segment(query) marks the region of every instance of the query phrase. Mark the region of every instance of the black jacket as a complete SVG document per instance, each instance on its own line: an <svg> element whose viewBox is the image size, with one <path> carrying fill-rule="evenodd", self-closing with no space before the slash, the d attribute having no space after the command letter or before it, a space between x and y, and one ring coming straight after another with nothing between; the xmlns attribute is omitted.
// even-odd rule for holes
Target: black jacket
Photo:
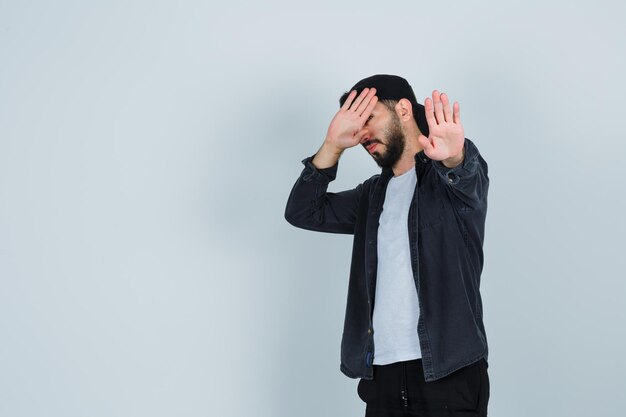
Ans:
<svg viewBox="0 0 626 417"><path fill-rule="evenodd" d="M412 266L420 308L417 330L420 343L425 380L429 382L443 377L488 355L488 349L482 314L482 303L479 290L483 259L483 244L489 180L487 164L472 141L465 139L465 157L461 165L450 169L438 161L432 161L422 151L415 155L417 183L408 218L408 226ZM295 227L324 232L354 234L351 268L342 341L340 370L350 378L373 379L372 363L375 352L372 323L377 267L377 232L387 184L393 173L391 169L384 169L353 189L335 193L327 192L328 183L335 179L338 165L325 169L317 169L311 162L312 156L302 161L305 166L290 194L285 211L285 219Z"/></svg>

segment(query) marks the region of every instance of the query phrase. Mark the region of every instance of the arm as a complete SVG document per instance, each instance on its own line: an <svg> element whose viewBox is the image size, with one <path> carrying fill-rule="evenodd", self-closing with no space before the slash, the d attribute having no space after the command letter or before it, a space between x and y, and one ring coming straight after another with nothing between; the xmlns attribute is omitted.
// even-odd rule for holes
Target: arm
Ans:
<svg viewBox="0 0 626 417"><path fill-rule="evenodd" d="M303 229L325 232L353 234L362 188L361 184L353 189L335 193L327 192L328 184L335 179L337 170L338 164L328 168L318 169L313 163L314 157L308 157L302 161L304 168L292 189L288 199L285 211L285 218L290 224Z"/></svg>
<svg viewBox="0 0 626 417"><path fill-rule="evenodd" d="M426 116L429 128L429 138L422 135L417 139L423 147L423 151L432 161L433 167L443 181L449 186L452 193L470 207L475 207L486 202L486 198L489 181L487 164L481 156L473 142L464 138L464 131L460 118L460 107L457 101L451 109L447 94L433 90L432 99L426 98L424 104Z"/></svg>
<svg viewBox="0 0 626 417"><path fill-rule="evenodd" d="M487 193L489 184L488 171L488 166L486 162L480 154L477 148L471 140L465 138L464 145L464 157L459 164L451 167L446 166L444 161L433 161L432 166L439 176L449 187L453 194L467 205L474 208L486 202Z"/></svg>
<svg viewBox="0 0 626 417"><path fill-rule="evenodd" d="M328 183L335 179L339 158L344 150L357 145L361 140L363 133L362 129L377 101L375 89L366 89L356 98L356 91L351 91L345 102L331 122L324 143L314 157L307 158L302 161L305 166L300 176L293 187L288 200L285 212L285 218L290 224L304 229L335 233L354 233L354 229L359 201L363 186L359 185L354 189L336 193L327 192Z"/></svg>

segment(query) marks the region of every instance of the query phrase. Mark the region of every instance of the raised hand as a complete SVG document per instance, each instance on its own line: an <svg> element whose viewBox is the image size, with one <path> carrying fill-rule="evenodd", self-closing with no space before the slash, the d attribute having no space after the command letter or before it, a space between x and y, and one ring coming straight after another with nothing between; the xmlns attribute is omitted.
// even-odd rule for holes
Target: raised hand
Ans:
<svg viewBox="0 0 626 417"><path fill-rule="evenodd" d="M424 102L426 117L429 128L429 137L427 138L421 134L418 139L426 155L433 160L442 161L447 165L456 165L461 162L463 158L464 136L464 130L460 120L460 108L458 102L454 102L453 109L450 107L450 103L446 94L434 90L432 94L432 99L426 98Z"/></svg>
<svg viewBox="0 0 626 417"><path fill-rule="evenodd" d="M371 114L378 100L375 88L365 88L357 98L355 89L351 91L343 105L333 118L329 126L327 133L326 141L339 151L355 146L359 143L364 132L360 132L368 118Z"/></svg>

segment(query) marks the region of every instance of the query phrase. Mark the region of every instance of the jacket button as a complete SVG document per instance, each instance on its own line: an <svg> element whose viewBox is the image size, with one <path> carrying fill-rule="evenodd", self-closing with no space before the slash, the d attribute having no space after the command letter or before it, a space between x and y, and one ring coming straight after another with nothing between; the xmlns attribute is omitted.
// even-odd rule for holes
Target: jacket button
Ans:
<svg viewBox="0 0 626 417"><path fill-rule="evenodd" d="M368 334L371 334L372 333L372 329L368 328Z"/></svg>

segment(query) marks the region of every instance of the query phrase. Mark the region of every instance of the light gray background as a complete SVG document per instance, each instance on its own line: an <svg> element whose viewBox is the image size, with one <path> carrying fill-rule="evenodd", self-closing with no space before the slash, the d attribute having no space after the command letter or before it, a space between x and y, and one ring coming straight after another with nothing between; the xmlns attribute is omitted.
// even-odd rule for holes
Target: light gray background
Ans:
<svg viewBox="0 0 626 417"><path fill-rule="evenodd" d="M473 139L489 164L491 181L482 290L490 352L491 416L616 416L626 408L624 237L624 131L626 7L617 1L417 2L245 2L71 1L0 1L0 416L360 416L365 412L354 381L339 372L339 355L352 238L293 229L282 217L287 196L302 167L300 160L316 152L338 107L338 96L361 78L377 73L399 73L411 82L420 102L437 88L459 101L467 138ZM352 187L380 170L360 147L344 154L332 191Z"/></svg>

